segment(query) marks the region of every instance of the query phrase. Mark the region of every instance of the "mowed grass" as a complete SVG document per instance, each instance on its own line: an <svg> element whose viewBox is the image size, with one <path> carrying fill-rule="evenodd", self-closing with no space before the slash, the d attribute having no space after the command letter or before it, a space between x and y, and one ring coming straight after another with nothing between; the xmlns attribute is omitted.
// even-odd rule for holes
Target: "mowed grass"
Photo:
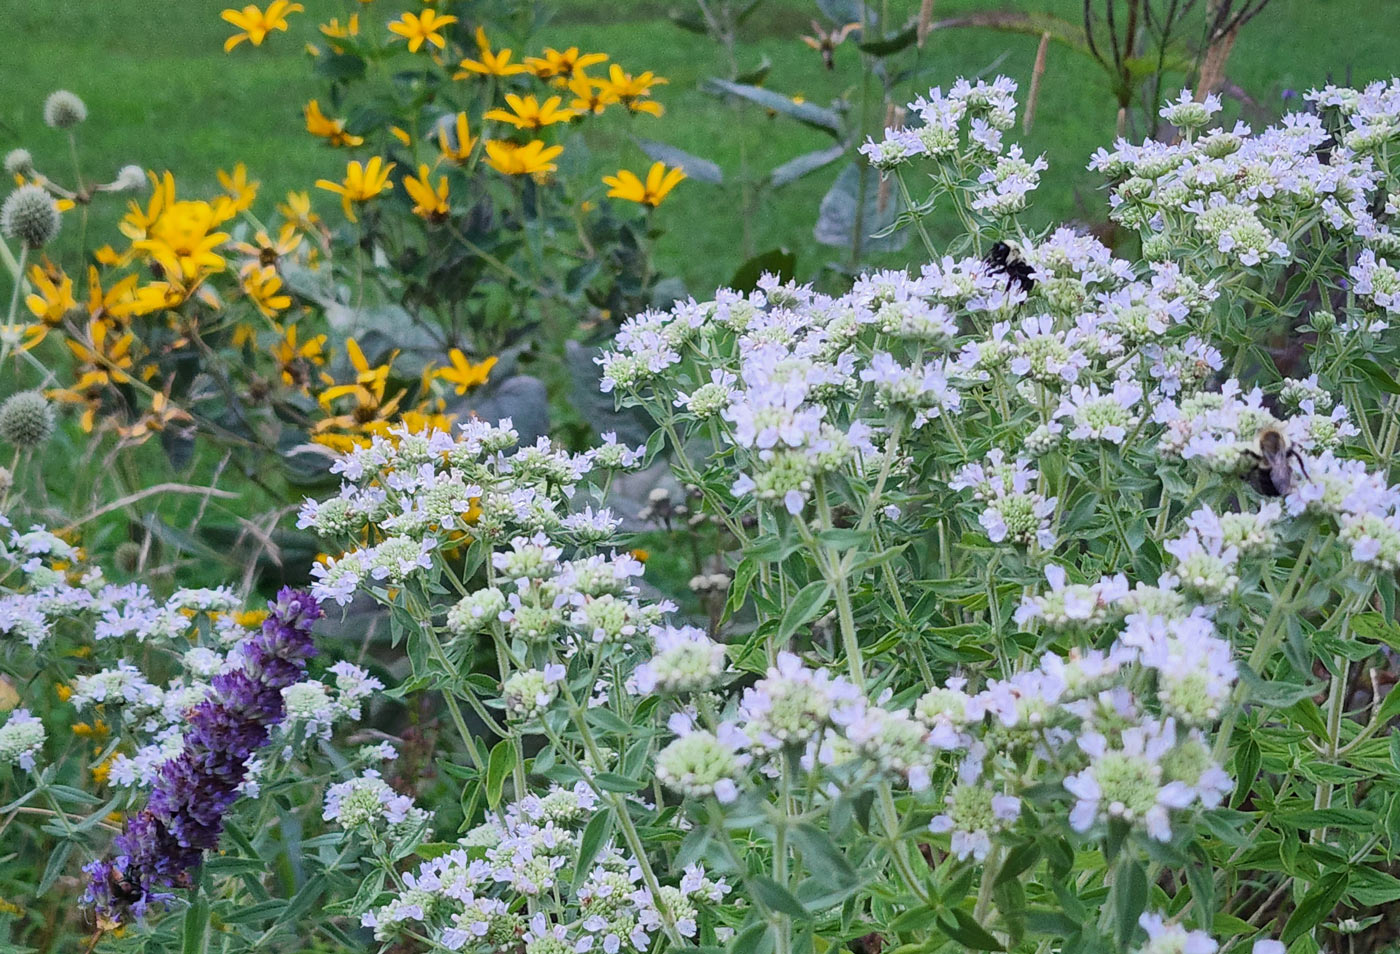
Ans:
<svg viewBox="0 0 1400 954"><path fill-rule="evenodd" d="M347 154L323 148L304 133L302 104L327 90L312 72L303 44L320 39L314 24L358 10L367 29L378 29L406 5L385 0L365 5L347 0L302 0L308 11L293 17L291 34L275 34L258 49L245 44L227 55L220 46L232 29L219 19L219 0L109 0L62 4L0 0L0 55L8 96L0 115L0 147L25 146L55 177L72 181L68 139L42 124L42 100L52 88L70 88L88 102L91 118L78 132L78 155L89 178L108 177L126 163L174 171L185 194L214 192L216 171L243 161L264 186L258 208L265 211L290 189L309 189L318 177L339 177ZM706 38L681 30L668 18L672 10L689 10L684 0L571 0L558 4L525 53L550 45L601 50L633 72L651 69L670 80L658 93L667 114L586 126L587 168L595 177L625 166L641 172L648 162L632 137L657 139L718 162L729 180L721 187L687 181L657 210L656 223L666 232L658 250L658 267L683 277L693 292L704 295L729 277L744 255L738 181L743 164L757 177L790 158L832 144L829 136L749 105L724 102L700 90L705 78L728 73L723 52ZM1333 79L1361 83L1396 71L1393 31L1376 20L1386 4L1368 0L1275 0L1242 34L1229 65L1229 80L1250 95L1260 116L1278 110L1285 90L1300 90ZM1083 168L1090 152L1114 137L1115 110L1099 67L1066 48L1052 45L1034 129L1023 140L1028 153L1045 152L1051 164L1029 222L1102 219L1098 179ZM818 10L812 2L768 0L745 24L737 59L744 70L770 61L765 86L823 105L859 101L860 72L854 47L839 48L834 72L799 40ZM1028 87L1037 38L968 28L935 32L918 56L921 75L896 89L896 103L960 75L1003 72ZM799 275L811 277L842 254L812 240L818 204L840 168L839 163L776 192L765 192L752 222L752 246L757 252L784 245L797 253ZM1078 0L1031 0L1016 6L1078 18ZM977 0L938 0L936 19L994 6ZM120 209L110 201L91 221L89 241L111 227ZM890 0L890 22L901 23L918 7L915 0ZM912 249L874 261L900 262L917 253ZM331 195L317 199L328 216L336 215ZM952 223L933 223L936 236L952 235Z"/></svg>

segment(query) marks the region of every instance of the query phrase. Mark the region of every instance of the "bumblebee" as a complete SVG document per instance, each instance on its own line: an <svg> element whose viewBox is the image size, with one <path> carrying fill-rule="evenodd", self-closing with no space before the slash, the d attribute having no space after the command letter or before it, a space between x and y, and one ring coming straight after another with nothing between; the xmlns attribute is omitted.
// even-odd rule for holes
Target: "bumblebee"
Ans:
<svg viewBox="0 0 1400 954"><path fill-rule="evenodd" d="M1303 476L1307 478L1307 471L1301 455L1289 442L1281 430L1274 426L1267 426L1258 433L1257 448L1244 450L1244 454L1255 462L1242 476L1244 480L1264 497L1283 497L1292 490L1294 482L1292 463L1296 462Z"/></svg>
<svg viewBox="0 0 1400 954"><path fill-rule="evenodd" d="M1033 267L1022 258L1021 251L1016 245L1003 241L997 241L983 260L990 266L991 273L1005 275L1009 287L1013 281L1019 285L1022 291L1028 293L1036 286L1032 276Z"/></svg>
<svg viewBox="0 0 1400 954"><path fill-rule="evenodd" d="M109 868L107 878L113 899L121 905L132 905L142 898L143 892L140 886L130 881L125 874L114 865Z"/></svg>

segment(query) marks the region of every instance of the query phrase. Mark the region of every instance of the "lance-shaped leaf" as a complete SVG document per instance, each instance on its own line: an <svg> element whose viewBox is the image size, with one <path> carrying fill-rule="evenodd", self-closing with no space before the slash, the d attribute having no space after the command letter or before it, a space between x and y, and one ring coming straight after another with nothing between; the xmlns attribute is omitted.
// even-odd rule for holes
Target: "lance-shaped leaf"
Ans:
<svg viewBox="0 0 1400 954"><path fill-rule="evenodd" d="M878 171L864 167L865 182L864 195L861 195L862 166L853 162L842 171L820 204L818 221L814 229L814 238L823 245L850 248L858 228L861 250L871 252L896 251L908 241L908 230L899 230L878 238L873 237L893 224L903 208L899 195L894 189L881 189Z"/></svg>
<svg viewBox="0 0 1400 954"><path fill-rule="evenodd" d="M711 78L702 84L702 90L715 95L733 95L749 101L765 108L788 116L815 128L821 129L834 136L840 136L842 132L841 116L833 110L810 103L796 101L782 94L756 86L738 83L718 78Z"/></svg>
<svg viewBox="0 0 1400 954"><path fill-rule="evenodd" d="M786 185L811 173L819 170L841 159L847 152L847 146L843 144L803 154L796 157L774 168L770 174L769 183L774 189Z"/></svg>
<svg viewBox="0 0 1400 954"><path fill-rule="evenodd" d="M863 51L874 56L882 57L891 55L904 49L916 42L918 34L917 20L911 22L898 32L881 37L873 37L868 41L863 39L857 42L857 46Z"/></svg>
<svg viewBox="0 0 1400 954"><path fill-rule="evenodd" d="M639 138L635 141L645 154L654 161L660 161L671 167L681 168L689 179L711 184L722 184L724 180L722 169L713 161L696 156L671 145L650 139Z"/></svg>

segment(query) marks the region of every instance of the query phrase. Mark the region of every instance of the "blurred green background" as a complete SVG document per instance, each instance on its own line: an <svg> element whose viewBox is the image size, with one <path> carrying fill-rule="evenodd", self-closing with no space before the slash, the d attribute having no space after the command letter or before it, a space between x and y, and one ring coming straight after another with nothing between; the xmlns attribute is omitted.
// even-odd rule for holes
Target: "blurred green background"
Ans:
<svg viewBox="0 0 1400 954"><path fill-rule="evenodd" d="M51 89L67 87L86 99L91 115L78 140L83 166L96 176L129 163L174 171L185 194L207 194L215 190L215 171L243 160L264 186L257 208L266 211L290 189L310 189L317 178L341 176L347 153L328 150L305 134L300 108L308 99L326 94L325 82L312 74L304 43L321 41L316 24L358 10L365 30L375 29L418 1L302 0L307 12L293 16L291 33L275 33L258 49L245 43L227 55L220 48L233 29L219 19L219 0L86 0L58 4L0 0L0 67L8 93L0 118L0 148L29 147L43 169L70 170L67 139L42 125L42 101ZM670 81L657 92L667 111L663 119L618 116L587 127L588 161L598 175L625 166L642 172L649 162L630 137L644 135L715 160L732 176L742 153L761 170L832 143L824 134L748 105L735 109L698 89L705 77L728 74L723 51L707 38L679 29L670 17L695 6L684 0L567 0L553 5L550 18L526 49L500 32L495 41L516 47L516 59L551 44L603 51L632 71L653 70ZM1274 115L1285 105L1284 94L1336 79L1362 83L1398 70L1395 42L1400 5L1391 0L1274 0L1242 33L1228 68L1227 79L1254 100L1253 115ZM1024 142L1028 153L1046 152L1052 166L1036 199L1033 221L1103 219L1097 178L1083 168L1090 153L1115 135L1115 110L1103 75L1095 65L1062 46L1051 45L1035 126ZM766 0L743 25L738 58L741 69L771 61L765 86L824 105L853 91L860 78L857 51L851 44L838 48L833 72L799 39L821 15L814 0ZM656 213L663 230L657 264L701 295L728 278L741 259L739 202L733 188L685 182ZM973 28L935 32L919 55L924 75L901 90L900 102L963 74L1004 72L1028 88L1038 38ZM798 275L810 276L841 254L812 240L818 203L841 167L838 163L765 199L753 230L756 251L785 245L798 255ZM1012 6L977 0L937 0L934 19L990 8L1047 11L1077 22L1082 12L1079 0L1033 0ZM917 11L917 0L889 0L889 22L900 24ZM316 204L330 215L334 198L321 193ZM1231 101L1226 115L1240 115L1241 102Z"/></svg>

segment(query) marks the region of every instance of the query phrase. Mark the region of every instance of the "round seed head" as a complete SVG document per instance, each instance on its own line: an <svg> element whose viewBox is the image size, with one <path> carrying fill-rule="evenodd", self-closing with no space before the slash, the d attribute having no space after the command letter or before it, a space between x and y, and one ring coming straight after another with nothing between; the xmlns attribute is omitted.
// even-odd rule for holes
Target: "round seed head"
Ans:
<svg viewBox="0 0 1400 954"><path fill-rule="evenodd" d="M32 449L44 443L51 435L55 426L54 412L48 400L41 392L32 390L15 393L0 404L0 438L19 449Z"/></svg>
<svg viewBox="0 0 1400 954"><path fill-rule="evenodd" d="M18 239L31 249L39 249L52 240L59 230L61 223L57 202L42 187L35 185L24 185L12 192L0 207L0 231L8 238Z"/></svg>
<svg viewBox="0 0 1400 954"><path fill-rule="evenodd" d="M8 152L4 159L4 169L7 176L22 176L27 178L35 172L32 154L27 149L17 148Z"/></svg>
<svg viewBox="0 0 1400 954"><path fill-rule="evenodd" d="M67 90L56 90L48 96L44 105L44 119L47 125L56 129L69 129L83 122L87 116L87 107L78 96Z"/></svg>

